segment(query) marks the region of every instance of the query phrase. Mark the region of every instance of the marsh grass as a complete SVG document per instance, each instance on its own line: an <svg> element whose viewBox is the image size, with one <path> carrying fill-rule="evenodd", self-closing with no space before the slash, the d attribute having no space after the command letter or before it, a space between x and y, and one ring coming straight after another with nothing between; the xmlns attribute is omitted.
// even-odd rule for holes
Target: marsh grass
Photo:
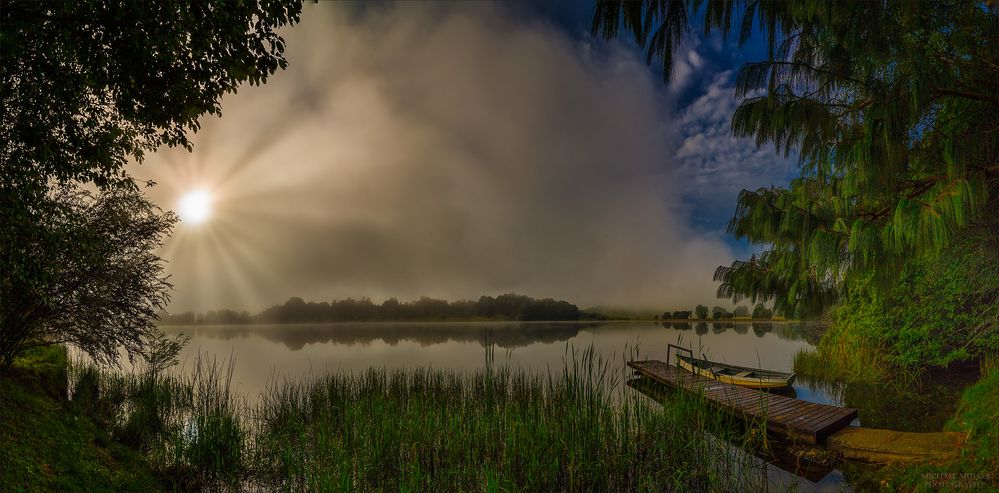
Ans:
<svg viewBox="0 0 999 493"><path fill-rule="evenodd" d="M973 382L978 373L960 368L946 369L915 368L896 364L891 365L858 347L852 352L846 352L834 357L829 356L830 345L826 339L818 351L803 351L796 354L794 366L800 384L828 395L847 406L858 409L862 426L916 432L935 432L940 430L954 412L962 390ZM979 365L983 376L993 365L986 356Z"/></svg>
<svg viewBox="0 0 999 493"><path fill-rule="evenodd" d="M231 390L231 360L222 361L212 358L198 357L191 372L180 372L176 375L147 371L122 372L103 369L81 361L70 363L71 408L87 416L110 433L115 439L146 454L151 465L160 472L165 482L174 490L237 490L245 475L244 458L248 430L243 418L244 406Z"/></svg>
<svg viewBox="0 0 999 493"><path fill-rule="evenodd" d="M186 377L146 373L111 373L78 364L74 370L74 405L108 427L112 435L145 451L159 472L175 489L313 491L755 491L766 487L765 468L751 453L766 443L758 425L735 429L725 417L707 407L701 396L677 394L660 404L623 385L625 374L621 362L601 358L592 348L577 352L567 346L564 368L538 373L499 365L489 349L483 369L473 373L424 368L390 371L375 368L361 373L339 373L272 382L253 406L237 400L230 390L231 361L199 360Z"/></svg>
<svg viewBox="0 0 999 493"><path fill-rule="evenodd" d="M918 377L918 371L902 371L889 363L883 351L878 348L852 341L836 341L821 346L819 350L803 349L795 354L793 366L795 373L815 380L831 382L871 383L888 381L904 383Z"/></svg>

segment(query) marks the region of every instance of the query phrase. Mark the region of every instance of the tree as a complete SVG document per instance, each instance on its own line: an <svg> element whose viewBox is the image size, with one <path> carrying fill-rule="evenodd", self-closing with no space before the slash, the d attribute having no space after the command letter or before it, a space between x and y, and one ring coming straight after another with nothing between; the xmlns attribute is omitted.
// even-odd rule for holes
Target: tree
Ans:
<svg viewBox="0 0 999 493"><path fill-rule="evenodd" d="M702 305L698 305L694 309L694 314L697 315L697 320L706 320L708 317L708 307Z"/></svg>
<svg viewBox="0 0 999 493"><path fill-rule="evenodd" d="M727 310L720 306L714 306L711 311L712 313L712 318L716 320L724 318L727 313Z"/></svg>
<svg viewBox="0 0 999 493"><path fill-rule="evenodd" d="M697 319L702 320L707 319L708 315L708 306L698 304L695 308L695 312Z"/></svg>
<svg viewBox="0 0 999 493"><path fill-rule="evenodd" d="M220 98L245 82L261 84L278 69L285 67L284 42L275 30L299 20L301 2L251 0L219 6L209 2L153 2L149 3L61 0L45 2L6 2L0 13L2 28L0 99L5 113L0 132L2 173L8 186L38 198L49 180L91 182L102 188L127 181L123 168L129 157L141 161L144 154L163 145L191 147L188 134L199 129L198 118L206 113L221 114Z"/></svg>
<svg viewBox="0 0 999 493"><path fill-rule="evenodd" d="M136 190L128 188L96 194L81 188L65 185L47 194L42 222L34 229L37 234L16 245L7 245L18 251L3 250L4 269L11 267L6 261L13 255L33 255L49 260L39 265L44 269L29 276L4 275L0 284L0 371L8 369L17 355L28 348L57 343L71 343L99 362L115 364L122 348L131 358L156 349L147 342L163 342L156 327L157 312L168 302L168 285L162 262L154 253L177 219L172 213L163 213Z"/></svg>
<svg viewBox="0 0 999 493"><path fill-rule="evenodd" d="M748 307L744 306L745 305L741 305L737 307L736 307L734 311L734 316L737 317L748 317L750 314Z"/></svg>
<svg viewBox="0 0 999 493"><path fill-rule="evenodd" d="M737 81L737 96L744 98L733 118L733 133L798 156L801 173L788 187L743 191L728 231L738 237L769 248L764 253L716 270L720 297L774 302L776 312L796 316L820 314L873 272L871 287L885 294L910 260L939 253L995 203L999 194L999 70L999 10L973 2L829 2L820 6L791 2L745 2L736 0L673 2L647 0L640 2L598 1L593 30L611 38L624 25L648 51L649 61L657 55L668 75L671 52L682 40L693 12L702 10L705 31L718 30L727 35L740 14L739 40L744 42L756 28L767 40L768 59L741 67Z"/></svg>
<svg viewBox="0 0 999 493"><path fill-rule="evenodd" d="M141 162L145 153L164 145L191 148L189 134L199 130L198 119L206 113L221 115L220 98L243 83L260 84L285 64L284 42L275 30L298 21L301 6L299 1L278 2L252 0L221 6L210 2L132 2L59 0L47 2L5 2L0 12L0 107L4 113L0 131L0 281L6 294L1 301L4 332L0 337L5 364L20 347L42 343L19 303L45 304L45 317L75 331L89 325L67 321L99 316L90 307L61 304L55 289L67 289L57 277L65 273L77 273L91 262L106 262L106 245L83 243L104 241L113 236L110 226L138 241L141 236L150 241L162 235L136 185L123 169L130 159ZM136 350L136 336L149 324L143 312L164 296L149 276L160 270L156 256L131 253L149 265L128 265L137 278L114 280L95 274L100 282L131 283L148 291L121 296L121 303L103 306L111 326L93 334L124 345L130 354ZM107 204L130 201L141 208L131 212L118 209L111 225L83 221L88 214L112 213ZM71 336L101 353L109 346L79 332ZM106 193L88 197L75 187L90 183ZM124 314L136 314L135 327L125 327ZM79 310L80 314L48 312L58 307ZM67 233L77 236L75 249L65 244ZM123 224L128 217L141 221L133 226ZM50 249L58 256L41 255Z"/></svg>
<svg viewBox="0 0 999 493"><path fill-rule="evenodd" d="M752 314L752 318L757 319L767 319L772 318L773 314L772 310L768 309L761 302L755 306Z"/></svg>

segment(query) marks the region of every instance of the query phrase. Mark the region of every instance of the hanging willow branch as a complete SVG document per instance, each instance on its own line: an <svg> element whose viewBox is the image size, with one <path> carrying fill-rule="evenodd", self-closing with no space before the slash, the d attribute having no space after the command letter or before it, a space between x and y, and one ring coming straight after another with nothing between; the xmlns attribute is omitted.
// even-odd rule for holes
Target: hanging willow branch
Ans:
<svg viewBox="0 0 999 493"><path fill-rule="evenodd" d="M742 192L729 231L738 237L770 248L764 254L717 269L720 297L774 300L779 313L801 316L820 313L858 281L873 276L876 282L863 284L886 290L911 259L940 253L996 203L999 187L999 97L999 10L971 2L948 3L839 1L822 3L721 0L686 1L687 17L704 16L704 30L726 32L738 25L740 43L757 33L766 39L768 58L742 67L736 81L736 95L744 99L733 116L732 133L799 159L802 174L787 187ZM650 23L663 21L654 11L663 3L649 0L637 2L598 2L598 11L619 13L595 18L594 29L609 37L617 32L618 25L630 26L636 40L669 65L668 45L649 46Z"/></svg>

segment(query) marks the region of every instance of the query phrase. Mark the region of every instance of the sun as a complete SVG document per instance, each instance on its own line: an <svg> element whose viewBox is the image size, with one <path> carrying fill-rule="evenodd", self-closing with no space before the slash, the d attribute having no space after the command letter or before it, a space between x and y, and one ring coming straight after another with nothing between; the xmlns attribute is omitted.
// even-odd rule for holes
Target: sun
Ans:
<svg viewBox="0 0 999 493"><path fill-rule="evenodd" d="M179 202L178 212L182 221L192 225L201 224L210 218L212 211L212 197L207 191L201 190L197 190L189 192L182 197Z"/></svg>

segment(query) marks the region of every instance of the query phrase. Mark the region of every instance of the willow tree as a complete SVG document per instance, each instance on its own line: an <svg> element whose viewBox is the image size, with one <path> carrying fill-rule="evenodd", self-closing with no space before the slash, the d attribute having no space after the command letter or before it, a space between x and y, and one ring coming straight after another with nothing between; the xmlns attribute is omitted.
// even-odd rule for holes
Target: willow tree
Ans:
<svg viewBox="0 0 999 493"><path fill-rule="evenodd" d="M862 280L873 275L875 288L886 289L910 259L939 253L988 210L995 211L999 181L999 12L981 2L897 2L671 1L646 0L639 2L597 1L593 31L612 38L625 27L647 51L648 60L661 60L668 80L671 55L690 30L690 19L702 17L704 32L718 30L727 35L737 27L740 43L757 34L766 39L767 59L741 67L737 80L737 97L743 98L732 119L733 134L797 157L801 173L789 185L742 192L728 230L736 236L768 247L764 253L716 270L720 297L774 302L778 313L802 317L822 312Z"/></svg>

